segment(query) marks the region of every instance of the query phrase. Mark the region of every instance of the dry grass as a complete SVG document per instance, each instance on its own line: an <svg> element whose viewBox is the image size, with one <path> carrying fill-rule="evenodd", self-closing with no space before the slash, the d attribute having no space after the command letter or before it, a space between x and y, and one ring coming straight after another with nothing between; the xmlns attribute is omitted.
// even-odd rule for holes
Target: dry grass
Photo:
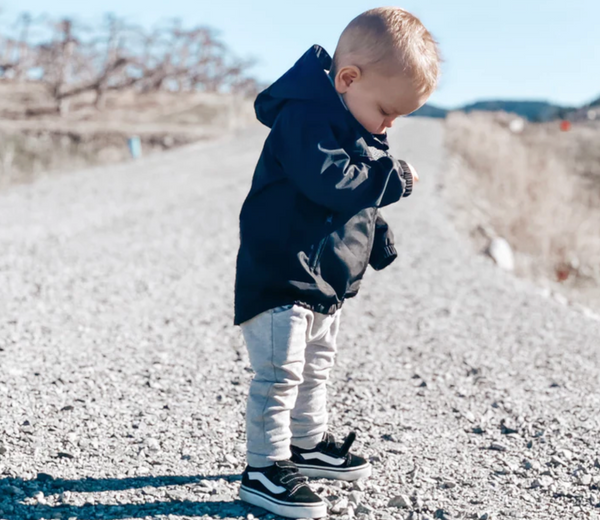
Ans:
<svg viewBox="0 0 600 520"><path fill-rule="evenodd" d="M159 92L140 94L133 91L109 94L105 109L99 112L90 105L91 99L81 96L72 100L70 110L66 116L60 118L52 109L54 104L41 84L31 83L15 84L0 81L0 188L17 183L28 182L50 172L75 170L92 165L120 162L130 158L127 142L128 137L135 135L140 137L144 154L152 153L220 135L224 132L247 124L255 119L251 100L225 94L211 93L183 93Z"/></svg>
<svg viewBox="0 0 600 520"><path fill-rule="evenodd" d="M31 182L45 175L82 169L94 165L119 163L131 159L127 143L127 135L122 132L99 131L84 133L69 131L29 130L25 131L3 130L0 124L0 189L16 184ZM152 134L141 135L143 153L150 154L196 141L200 138L196 136L179 135L173 136L159 132Z"/></svg>
<svg viewBox="0 0 600 520"><path fill-rule="evenodd" d="M544 281L595 307L600 307L600 148L600 125L576 124L570 132L561 132L557 123L527 125L522 134L513 134L508 127L511 116L500 114L473 113L469 115L454 113L447 119L447 146L455 154L457 167L450 171L447 186L452 203L455 207L459 226L469 232L482 249L490 235L502 236L511 244L516 254L516 274Z"/></svg>

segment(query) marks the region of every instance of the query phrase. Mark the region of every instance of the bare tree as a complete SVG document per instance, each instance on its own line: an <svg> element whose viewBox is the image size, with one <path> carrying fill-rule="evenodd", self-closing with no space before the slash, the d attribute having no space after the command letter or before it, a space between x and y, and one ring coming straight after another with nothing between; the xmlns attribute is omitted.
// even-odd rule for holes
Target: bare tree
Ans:
<svg viewBox="0 0 600 520"><path fill-rule="evenodd" d="M45 84L56 105L56 110L61 114L68 113L71 98L89 92L95 92L94 105L99 111L105 107L107 91L137 88L141 93L162 90L183 92L187 91L234 92L243 95L253 95L259 84L248 74L255 60L237 58L219 39L216 30L205 26L184 28L181 20L173 20L165 26L150 31L128 24L122 19L110 14L105 16L103 23L96 27L85 27L80 23L69 18L47 22L23 13L13 29L14 35L0 33L0 79L40 81ZM43 24L47 29L45 37L31 38L32 27Z"/></svg>
<svg viewBox="0 0 600 520"><path fill-rule="evenodd" d="M30 56L29 35L30 30L33 19L29 13L23 13L19 19L21 29L18 41L16 43L16 48L17 54L14 63L14 79L19 82L23 80L31 64L29 60Z"/></svg>

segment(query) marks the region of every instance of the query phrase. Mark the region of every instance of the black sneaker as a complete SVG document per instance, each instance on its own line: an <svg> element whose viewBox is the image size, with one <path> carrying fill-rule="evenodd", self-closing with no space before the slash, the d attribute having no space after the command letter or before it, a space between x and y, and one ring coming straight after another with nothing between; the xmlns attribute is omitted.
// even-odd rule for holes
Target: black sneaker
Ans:
<svg viewBox="0 0 600 520"><path fill-rule="evenodd" d="M321 518L327 515L326 504L308 486L306 477L301 476L296 465L289 461L277 461L274 465L264 468L255 468L247 466L242 475L242 481L239 494L240 499L253 505L258 506L278 515L291 518Z"/></svg>
<svg viewBox="0 0 600 520"><path fill-rule="evenodd" d="M351 432L342 444L336 443L332 434L326 432L321 442L311 449L304 449L291 445L292 456L290 460L296 464L301 474L309 477L334 479L350 481L371 476L371 465L367 460L360 456L349 453L350 448L356 437L355 432Z"/></svg>

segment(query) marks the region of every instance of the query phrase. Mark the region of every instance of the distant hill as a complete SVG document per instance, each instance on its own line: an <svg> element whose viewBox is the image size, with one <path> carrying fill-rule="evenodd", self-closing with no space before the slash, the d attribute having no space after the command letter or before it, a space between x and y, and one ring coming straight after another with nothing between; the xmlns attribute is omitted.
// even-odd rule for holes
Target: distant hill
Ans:
<svg viewBox="0 0 600 520"><path fill-rule="evenodd" d="M567 113L574 109L570 107L565 107L542 101L512 101L491 100L487 101L482 101L463 106L460 110L468 113L474 111L502 111L516 114L530 121L537 122L549 121L564 117Z"/></svg>
<svg viewBox="0 0 600 520"><path fill-rule="evenodd" d="M576 120L586 116L588 108L596 108L600 107L600 97L597 99L581 107L566 107L543 101L488 100L473 103L454 109L454 111L461 111L467 113L474 111L502 111L515 114L533 122L545 122L564 118ZM411 116L429 117L436 118L445 118L451 110L429 104L426 104L418 110L411 114Z"/></svg>
<svg viewBox="0 0 600 520"><path fill-rule="evenodd" d="M448 112L448 110L430 104L426 104L416 111L409 115L413 116L428 117L435 118L445 118Z"/></svg>

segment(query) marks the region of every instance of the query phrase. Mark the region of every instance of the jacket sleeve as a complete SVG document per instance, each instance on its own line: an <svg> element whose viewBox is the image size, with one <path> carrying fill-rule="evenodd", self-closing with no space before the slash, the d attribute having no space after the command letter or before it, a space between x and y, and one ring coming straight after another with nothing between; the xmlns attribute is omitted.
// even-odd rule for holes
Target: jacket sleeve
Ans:
<svg viewBox="0 0 600 520"><path fill-rule="evenodd" d="M353 214L368 207L382 207L397 201L404 195L408 195L407 184L400 162L388 154L376 160L361 157L360 160L351 157L338 142L330 125L315 104L291 102L284 108L273 125L271 136L272 153L281 165L284 173L305 196L314 202L335 211Z"/></svg>
<svg viewBox="0 0 600 520"><path fill-rule="evenodd" d="M383 269L392 263L398 257L394 244L394 236L386 221L383 218L378 211L376 221L375 234L372 251L370 256L369 263L373 269L378 271Z"/></svg>

